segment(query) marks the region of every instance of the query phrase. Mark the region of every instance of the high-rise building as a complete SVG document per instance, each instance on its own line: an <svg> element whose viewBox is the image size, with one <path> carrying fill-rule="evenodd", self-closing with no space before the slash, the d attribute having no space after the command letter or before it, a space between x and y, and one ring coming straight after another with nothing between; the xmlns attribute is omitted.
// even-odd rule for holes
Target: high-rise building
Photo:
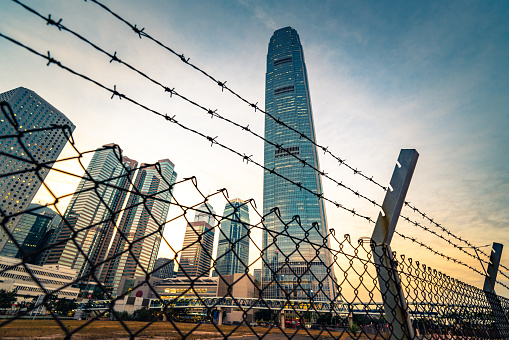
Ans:
<svg viewBox="0 0 509 340"><path fill-rule="evenodd" d="M14 89L0 94L0 102L5 100L11 107L13 112L6 115L0 112L0 150L2 154L0 158L0 222L12 233L19 222L23 213L32 201L53 164L57 159L75 128L74 124L61 112L34 92L22 87ZM12 241L0 227L0 251L4 248L7 243ZM20 132L24 132L19 138L15 137ZM37 164L46 165L38 169Z"/></svg>
<svg viewBox="0 0 509 340"><path fill-rule="evenodd" d="M12 236L19 246L19 247L12 242L12 239L8 241L0 252L0 256L16 258L23 258L24 255L31 254L35 254L24 261L33 264L38 264L42 249L44 248L49 237L49 233L52 229L53 220L60 220L60 216L50 208L35 204L30 204L27 210L21 217L19 222L16 227L12 232Z"/></svg>
<svg viewBox="0 0 509 340"><path fill-rule="evenodd" d="M95 152L85 174L82 178L67 208L57 234L54 238L56 245L48 252L45 263L56 263L68 266L76 270L79 277L85 275L93 271L101 283L114 293L123 277L133 278L152 271L158 252L172 196L173 185L177 175L174 169L174 164L167 159L161 160L156 165L142 164L138 169L136 161L122 155L122 151L117 145L107 144ZM82 251L76 248L77 243Z"/></svg>
<svg viewBox="0 0 509 340"><path fill-rule="evenodd" d="M180 256L178 272L176 277L199 277L204 276L208 277L210 274L213 248L214 244L214 227L208 222L215 223L214 217L209 215L215 214L211 205L207 203L203 203L195 214L195 222L189 222L186 228L182 250ZM209 214L205 213L209 210Z"/></svg>
<svg viewBox="0 0 509 340"><path fill-rule="evenodd" d="M122 277L133 278L137 276L143 276L152 271L157 257L165 226L173 191L173 186L178 175L174 170L174 164L168 159L158 160L156 165L141 164L134 183L134 187L127 200L126 210L123 214L118 228L127 239L117 233L108 252L108 258L115 258L104 266L101 275L101 279L105 284L107 288L111 288L115 294Z"/></svg>
<svg viewBox="0 0 509 340"><path fill-rule="evenodd" d="M90 265L104 261L112 236L115 232L120 210L126 198L129 187L137 162L122 155L122 150L114 144L108 144L95 151L91 160L64 214L63 219L54 235L53 240L56 244L44 255L46 264L58 264L70 267L76 270L78 278L88 273L92 270ZM82 252L86 255L87 259L83 256ZM79 251L76 245L82 250Z"/></svg>
<svg viewBox="0 0 509 340"><path fill-rule="evenodd" d="M265 230L263 236L264 261L263 266L262 281L264 296L268 298L285 298L290 291L292 299L310 299L327 301L334 296L334 287L331 274L326 273L331 264L331 253L323 249L317 250L311 243L322 245L328 232L324 202L314 195L323 193L320 175L309 166L305 166L295 156L320 169L316 147L308 140L299 135L304 134L315 142L315 133L307 74L302 46L296 30L290 27L285 27L274 32L268 45L265 102L265 110L271 115L299 132L295 132L273 120L267 115L265 119L265 139L282 146L282 149L265 142L264 151L264 163L266 167L312 191L311 193L266 170L264 174L263 209ZM270 212L275 207L279 209L280 215ZM299 220L293 219L298 214Z"/></svg>
<svg viewBox="0 0 509 340"><path fill-rule="evenodd" d="M174 277L174 261L173 259L163 258L157 258L155 262L153 276L154 276L161 279L172 278Z"/></svg>
<svg viewBox="0 0 509 340"><path fill-rule="evenodd" d="M194 223L195 222L203 221L206 222L211 226L214 227L216 223L216 222L215 216L214 218L215 212L213 208L209 203L205 202L200 205L195 213Z"/></svg>
<svg viewBox="0 0 509 340"><path fill-rule="evenodd" d="M249 222L249 208L248 203L237 198L226 203L222 221L219 227L219 238L216 263L216 270L219 275L231 275L237 273L245 273L246 269L249 265L249 247L250 243L249 232L250 227Z"/></svg>

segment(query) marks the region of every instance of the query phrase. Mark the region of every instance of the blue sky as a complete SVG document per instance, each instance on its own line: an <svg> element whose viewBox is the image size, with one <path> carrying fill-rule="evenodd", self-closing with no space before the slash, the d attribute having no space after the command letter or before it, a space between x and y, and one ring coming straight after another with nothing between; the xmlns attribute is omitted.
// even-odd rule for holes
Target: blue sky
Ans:
<svg viewBox="0 0 509 340"><path fill-rule="evenodd" d="M266 50L269 39L275 29L290 25L298 31L305 53L318 143L328 146L331 151L383 184L388 183L400 148L416 148L420 156L407 199L455 233L478 245L487 245L494 241L509 244L509 166L507 160L509 153L509 3L502 1L248 1L111 1L103 2L130 21L167 44L250 100L263 107ZM208 143L122 101L109 99L109 95L96 87L51 66L8 42L0 39L0 92L23 85L35 91L66 114L77 126L75 137L81 150L91 149L110 142L118 143L129 157L145 163L167 158L174 162L180 178L196 175L204 193L227 187L231 197L255 198L261 212L262 194L262 171ZM60 61L168 114L176 114L179 121L210 135L263 162L263 144L245 133L204 116L202 112L175 98L170 99L162 91L68 35L51 27L10 1L0 3L0 31L44 52L48 50ZM63 19L63 23L142 70L208 107L263 134L263 117L160 48L136 35L90 1L25 1L45 15ZM482 285L482 278L395 237L392 249L406 253L477 286ZM341 234L349 233L354 238L371 235L373 225L327 205L329 226ZM355 176L323 154L320 160L323 169L335 178L381 202L384 195L382 191ZM376 219L377 210L324 179L325 195ZM480 265L444 244L438 239L400 221L397 229L480 269ZM180 221L166 227L176 248L182 241L184 224ZM217 213L223 211L224 201L212 202ZM502 263L509 267L509 252L506 248ZM421 222L412 212L403 210L404 214ZM175 193L186 198L187 190Z"/></svg>

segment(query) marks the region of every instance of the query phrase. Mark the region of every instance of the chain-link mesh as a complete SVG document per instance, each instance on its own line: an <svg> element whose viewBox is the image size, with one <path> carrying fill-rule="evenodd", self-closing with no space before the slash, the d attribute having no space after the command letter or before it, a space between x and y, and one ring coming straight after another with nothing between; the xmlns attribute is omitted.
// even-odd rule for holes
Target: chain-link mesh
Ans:
<svg viewBox="0 0 509 340"><path fill-rule="evenodd" d="M22 192L25 179L34 177L53 199L44 206L57 215L50 235L31 246L22 240L11 222L18 219L17 225L42 210L21 202L16 210L6 208L14 192L3 198L1 227L8 244L18 250L13 257L0 257L0 285L13 288L1 291L3 320L0 324L0 333L8 337L51 336L59 332L62 337L115 338L159 335L168 338L222 338L231 336L339 338L508 338L509 300L461 282L409 258L391 253L390 248L375 246L368 237L353 242L348 234L338 239L333 229L316 243L317 225L304 226L297 215L290 221L282 221L276 208L266 216L259 215L254 201L235 201L230 199L226 188L205 196L201 191L194 177L177 180L170 161L164 160L154 164L140 164L124 156L119 146L111 144L93 151L81 152L75 146L68 125L54 125L45 129L31 129L19 126L9 104L2 102L2 126L10 127L12 133L2 134L1 145L12 144L12 150L0 152L5 162L16 163L15 167L3 167L0 172L0 183L13 180ZM65 135L75 155L58 160L41 158L39 149L32 148L30 135L58 129ZM50 168L62 177L81 178L76 191L60 194L45 179ZM155 261L161 242L166 245L178 270L176 278L156 278L169 261L156 265ZM26 319L49 318L58 324L58 329L39 326L33 330L27 329ZM175 228L187 226L183 247L179 250L169 238ZM221 199L232 213L217 215L208 203L212 199ZM58 164L72 161L78 163L84 174L70 173ZM213 249L214 232L221 236L223 251L214 258ZM277 247L279 259L277 268L266 256L269 247ZM267 229L263 222L272 217L278 218L282 227L277 230ZM234 274L226 275L221 264L226 260L241 269ZM257 235L265 233L270 240L263 249ZM193 199L188 202L176 194L176 187ZM227 225L238 230L236 236L226 231ZM94 336L92 330L96 326L104 330ZM242 218L242 211L249 211L249 219ZM83 158L92 158L86 167ZM293 246L283 248L278 245L285 243ZM69 205L62 207L61 202L67 200ZM193 219L198 215L209 219Z"/></svg>

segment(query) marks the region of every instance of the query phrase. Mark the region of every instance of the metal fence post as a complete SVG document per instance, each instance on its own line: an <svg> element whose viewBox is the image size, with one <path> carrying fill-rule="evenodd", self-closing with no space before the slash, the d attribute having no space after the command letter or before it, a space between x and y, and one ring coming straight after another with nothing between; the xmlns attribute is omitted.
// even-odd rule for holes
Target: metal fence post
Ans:
<svg viewBox="0 0 509 340"><path fill-rule="evenodd" d="M390 182L390 187L386 194L382 206L383 215L380 211L371 240L372 242L373 256L377 271L378 280L383 300L386 319L389 324L392 325L392 331L391 338L398 339L414 339L414 332L409 315L405 297L402 289L397 269L397 264L393 258L392 252L390 244L405 198L417 161L419 155L415 149L401 149L398 160Z"/></svg>
<svg viewBox="0 0 509 340"><path fill-rule="evenodd" d="M503 248L502 244L494 242L491 253L490 260L487 271L487 275L485 278L483 289L492 311L494 321L494 325L499 333L498 336L504 338L509 338L509 321L501 305L501 303L494 289L502 252Z"/></svg>

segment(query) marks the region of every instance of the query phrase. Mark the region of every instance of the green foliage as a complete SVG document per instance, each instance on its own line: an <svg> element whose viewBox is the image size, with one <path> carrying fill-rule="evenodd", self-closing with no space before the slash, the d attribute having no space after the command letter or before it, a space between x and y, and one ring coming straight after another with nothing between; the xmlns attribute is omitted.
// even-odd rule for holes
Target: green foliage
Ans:
<svg viewBox="0 0 509 340"><path fill-rule="evenodd" d="M76 309L77 305L75 301L76 300L72 300L64 298L56 301L53 305L53 310L58 314L62 316L68 316L69 312L70 312L75 309Z"/></svg>
<svg viewBox="0 0 509 340"><path fill-rule="evenodd" d="M158 318L158 311L152 311L148 309L144 308L143 309L137 310L133 313L132 318L132 320L137 321L145 321L145 322L157 320Z"/></svg>
<svg viewBox="0 0 509 340"><path fill-rule="evenodd" d="M132 315L131 315L126 311L122 311L124 312L117 313L116 319L119 320L125 321L129 321L132 320Z"/></svg>
<svg viewBox="0 0 509 340"><path fill-rule="evenodd" d="M0 289L0 308L11 308L12 306L16 301L16 292L14 291L8 292L4 289Z"/></svg>
<svg viewBox="0 0 509 340"><path fill-rule="evenodd" d="M358 334L357 333L360 329L358 325L355 322L353 323L348 327L348 331L354 335Z"/></svg>

